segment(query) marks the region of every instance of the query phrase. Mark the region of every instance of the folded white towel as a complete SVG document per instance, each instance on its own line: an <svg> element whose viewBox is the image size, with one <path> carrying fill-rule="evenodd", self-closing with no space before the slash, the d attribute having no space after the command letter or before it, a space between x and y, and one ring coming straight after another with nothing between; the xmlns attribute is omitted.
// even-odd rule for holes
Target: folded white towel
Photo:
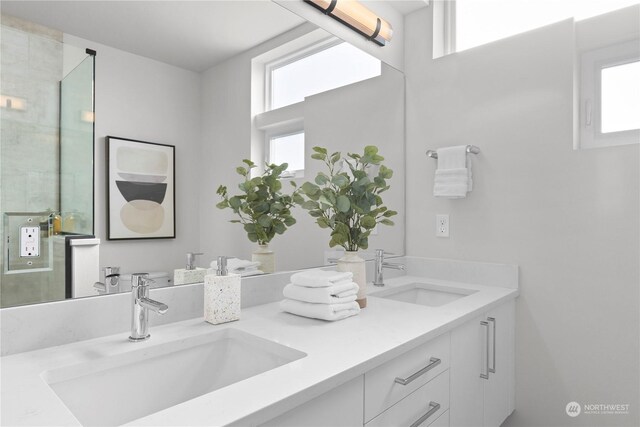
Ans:
<svg viewBox="0 0 640 427"><path fill-rule="evenodd" d="M335 304L318 304L299 301L288 299L283 299L280 304L282 310L300 316L332 321L343 319L351 316L356 315L360 312L360 308L357 302L353 301L354 302Z"/></svg>
<svg viewBox="0 0 640 427"><path fill-rule="evenodd" d="M260 266L260 262L255 262L241 259L237 258L227 258L227 266L228 270L244 270L255 269ZM213 260L210 264L210 267L217 269L217 260Z"/></svg>
<svg viewBox="0 0 640 427"><path fill-rule="evenodd" d="M283 290L283 294L285 298L312 303L321 303L328 304L343 303L355 301L357 297L358 285L352 282L326 287L305 287L293 284L288 284Z"/></svg>
<svg viewBox="0 0 640 427"><path fill-rule="evenodd" d="M464 198L468 192L472 191L473 184L471 168L471 160L469 155L466 151L466 145L443 148L437 150L438 156L438 167L435 173L434 186L434 197L457 198Z"/></svg>
<svg viewBox="0 0 640 427"><path fill-rule="evenodd" d="M434 184L434 197L455 198L465 198L468 191L468 173L466 168L462 168L460 169L436 170Z"/></svg>
<svg viewBox="0 0 640 427"><path fill-rule="evenodd" d="M332 270L325 270L313 269L295 273L290 277L291 283L301 286L314 287L328 287L338 284L351 282L353 278L353 273L349 272L339 272Z"/></svg>

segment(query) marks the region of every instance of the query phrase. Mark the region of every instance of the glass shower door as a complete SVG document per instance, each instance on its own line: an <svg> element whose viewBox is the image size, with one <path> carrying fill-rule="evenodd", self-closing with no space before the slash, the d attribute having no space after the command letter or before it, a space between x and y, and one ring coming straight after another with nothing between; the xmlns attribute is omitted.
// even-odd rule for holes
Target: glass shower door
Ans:
<svg viewBox="0 0 640 427"><path fill-rule="evenodd" d="M69 234L94 235L94 162L94 66L95 56L90 54L62 80L60 92L60 209L62 233Z"/></svg>

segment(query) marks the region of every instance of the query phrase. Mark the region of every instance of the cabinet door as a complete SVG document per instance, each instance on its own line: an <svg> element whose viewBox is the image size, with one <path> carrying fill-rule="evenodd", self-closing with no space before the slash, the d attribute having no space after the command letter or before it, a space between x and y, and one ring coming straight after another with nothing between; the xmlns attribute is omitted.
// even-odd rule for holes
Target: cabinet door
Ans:
<svg viewBox="0 0 640 427"><path fill-rule="evenodd" d="M486 342L488 330L486 325L480 323L486 321L485 316L481 316L454 329L451 333L450 372L450 426L462 426L477 427L483 424L484 411L483 390L485 380L480 377L480 373L486 373Z"/></svg>
<svg viewBox="0 0 640 427"><path fill-rule="evenodd" d="M259 426L293 427L316 426L320 427L333 426L338 427L342 426L347 427L361 426L365 423L363 418L364 406L364 377L360 376L340 386L265 423Z"/></svg>
<svg viewBox="0 0 640 427"><path fill-rule="evenodd" d="M489 365L490 369L489 380L483 382L484 388L484 427L496 427L502 424L505 419L514 411L515 354L515 301L510 301L486 313L490 331L489 338Z"/></svg>

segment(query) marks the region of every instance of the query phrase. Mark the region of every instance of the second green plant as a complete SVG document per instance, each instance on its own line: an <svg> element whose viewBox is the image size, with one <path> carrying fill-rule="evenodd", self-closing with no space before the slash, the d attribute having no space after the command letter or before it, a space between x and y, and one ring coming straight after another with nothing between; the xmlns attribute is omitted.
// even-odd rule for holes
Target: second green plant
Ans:
<svg viewBox="0 0 640 427"><path fill-rule="evenodd" d="M216 205L221 209L229 208L239 217L229 222L243 224L244 229L250 241L263 245L267 244L278 234L283 234L290 227L297 222L291 213L291 208L297 203L302 203L303 199L296 190L290 195L282 193L282 187L281 176L288 166L286 163L279 165L266 165L264 174L251 179L251 172L256 166L251 160L243 159L244 165L236 168L236 172L244 178L238 186L242 194L230 196L226 186L220 186L217 190L217 194L221 196L223 200Z"/></svg>
<svg viewBox="0 0 640 427"><path fill-rule="evenodd" d="M381 195L390 188L387 180L392 177L393 171L381 163L385 158L378 154L378 149L374 146L366 146L363 154L348 153L344 159L339 151L329 155L327 149L314 146L312 158L324 162L328 168L327 172L318 172L314 183L306 182L300 187L307 199L302 205L316 221L319 226L331 230L330 247L340 246L349 252L368 248L368 238L377 224L394 225L391 219L397 212L390 210L384 205ZM370 176L373 165L378 168L376 176Z"/></svg>

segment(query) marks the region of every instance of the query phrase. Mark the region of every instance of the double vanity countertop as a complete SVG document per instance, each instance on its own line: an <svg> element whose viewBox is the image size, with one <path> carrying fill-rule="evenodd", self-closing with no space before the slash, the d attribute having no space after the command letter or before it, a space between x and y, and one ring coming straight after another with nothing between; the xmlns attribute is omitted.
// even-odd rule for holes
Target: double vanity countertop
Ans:
<svg viewBox="0 0 640 427"><path fill-rule="evenodd" d="M438 307L431 307L370 296L366 307L359 315L336 322L328 322L300 317L283 312L277 302L242 309L241 320L221 325L211 325L198 318L151 328L151 340L139 343L128 342L128 332L2 357L2 425L81 425L45 380L48 371L89 362L142 349L148 349L231 328L290 347L307 355L302 358L131 422L130 425L255 425L275 417L328 391L407 351L444 333L488 310L516 297L519 293L517 287L490 286L430 279L409 275L387 280L387 288L418 282L477 292ZM140 378L140 392L145 393L145 378ZM369 285L370 294L380 290ZM211 365L212 370L229 368Z"/></svg>

